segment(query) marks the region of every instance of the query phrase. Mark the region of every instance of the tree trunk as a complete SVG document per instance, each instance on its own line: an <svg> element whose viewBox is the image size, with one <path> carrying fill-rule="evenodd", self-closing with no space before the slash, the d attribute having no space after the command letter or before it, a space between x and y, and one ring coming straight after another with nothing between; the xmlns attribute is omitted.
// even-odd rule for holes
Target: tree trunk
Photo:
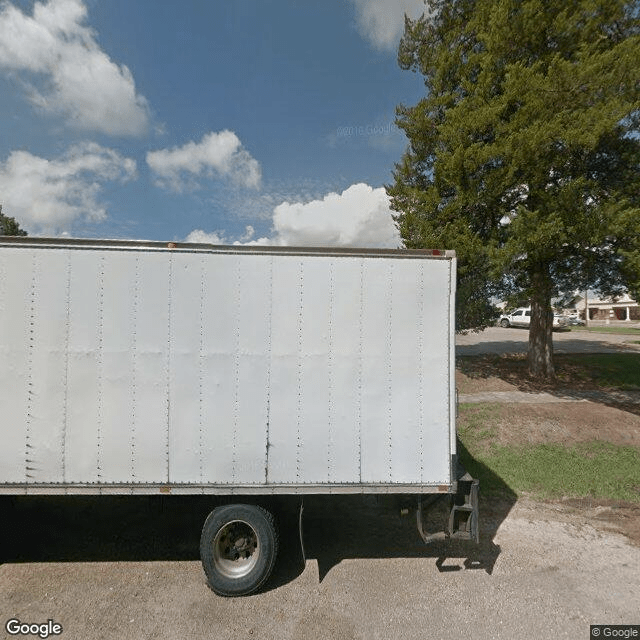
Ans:
<svg viewBox="0 0 640 640"><path fill-rule="evenodd" d="M553 314L551 310L551 285L548 270L541 265L532 275L533 293L531 300L531 321L530 325L528 355L530 376L538 380L555 380L555 370L553 358L553 340L552 336L553 322Z"/></svg>

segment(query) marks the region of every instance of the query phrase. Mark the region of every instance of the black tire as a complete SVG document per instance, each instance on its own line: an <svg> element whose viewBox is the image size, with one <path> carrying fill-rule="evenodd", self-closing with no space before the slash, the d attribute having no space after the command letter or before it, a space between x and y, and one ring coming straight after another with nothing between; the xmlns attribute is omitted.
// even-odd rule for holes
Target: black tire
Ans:
<svg viewBox="0 0 640 640"><path fill-rule="evenodd" d="M508 328L510 325L509 321L505 318L500 321L500 326L504 328Z"/></svg>
<svg viewBox="0 0 640 640"><path fill-rule="evenodd" d="M223 596L236 596L247 595L259 589L269 577L275 563L278 549L278 537L273 514L259 506L241 504L220 506L213 510L206 519L201 535L200 550L201 560L210 588L217 594Z"/></svg>

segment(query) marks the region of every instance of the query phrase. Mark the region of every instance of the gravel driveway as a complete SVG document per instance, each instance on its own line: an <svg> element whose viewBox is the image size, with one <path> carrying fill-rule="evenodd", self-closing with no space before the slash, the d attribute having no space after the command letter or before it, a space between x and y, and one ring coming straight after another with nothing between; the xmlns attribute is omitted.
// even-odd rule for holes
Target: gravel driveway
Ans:
<svg viewBox="0 0 640 640"><path fill-rule="evenodd" d="M383 501L344 499L309 499L305 526L308 556L304 570L296 552L295 537L283 532L283 559L263 593L239 599L221 599L207 589L197 555L198 518L206 505L200 499L186 503L151 501L151 507L108 498L106 503L82 501L71 506L38 498L35 506L19 505L14 514L19 530L16 555L0 566L0 608L5 620L16 618L25 622L44 622L51 619L63 626L62 639L93 640L165 638L268 639L432 639L459 638L490 639L589 638L589 623L637 623L640 594L640 551L621 536L593 528L591 514L582 511L579 515L521 500L517 503L484 503L481 547L423 545L416 534L413 517L402 517Z"/></svg>

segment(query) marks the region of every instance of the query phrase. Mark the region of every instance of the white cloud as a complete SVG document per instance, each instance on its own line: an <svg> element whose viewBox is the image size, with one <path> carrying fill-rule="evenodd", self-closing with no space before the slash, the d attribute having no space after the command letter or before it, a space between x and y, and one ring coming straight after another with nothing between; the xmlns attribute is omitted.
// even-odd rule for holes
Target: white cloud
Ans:
<svg viewBox="0 0 640 640"><path fill-rule="evenodd" d="M185 242L199 244L212 244L216 245L221 244L229 244L225 237L218 232L206 232L202 230L194 230L186 237Z"/></svg>
<svg viewBox="0 0 640 640"><path fill-rule="evenodd" d="M377 49L390 51L396 49L404 30L404 14L414 19L422 15L425 10L424 0L352 0L356 9L356 21L359 33Z"/></svg>
<svg viewBox="0 0 640 640"><path fill-rule="evenodd" d="M244 236L232 244L288 246L365 247L397 248L401 245L401 240L393 219L388 197L384 188L374 188L361 183L353 185L341 193L330 193L322 199L304 203L292 203L284 202L275 207L273 214L273 232L271 236L253 240L254 231L252 227L247 227ZM223 233L217 232L209 234L197 229L186 238L188 242L230 243Z"/></svg>
<svg viewBox="0 0 640 640"><path fill-rule="evenodd" d="M250 225L246 225L244 234L237 240L233 241L226 237L224 233L219 231L210 232L206 232L202 230L193 230L184 241L188 243L209 244L232 244L236 245L249 244L254 244L251 240L255 234L255 229Z"/></svg>
<svg viewBox="0 0 640 640"><path fill-rule="evenodd" d="M315 200L308 203L283 203L277 206L274 211L273 223L277 244L286 245L309 245L379 247L397 247L400 242L399 235L392 218L388 197L384 188L374 188L361 183L353 185L340 194L330 193L321 200Z"/></svg>
<svg viewBox="0 0 640 640"><path fill-rule="evenodd" d="M191 141L180 147L148 152L146 158L147 163L157 177L156 181L159 186L179 192L188 189L198 188L197 178L212 178L216 176L224 177L241 186L256 188L261 184L261 169L259 163L245 150L236 134L227 130L219 132L212 132L205 134L199 143Z"/></svg>
<svg viewBox="0 0 640 640"><path fill-rule="evenodd" d="M24 151L13 151L5 162L0 164L0 196L5 214L16 218L22 227L31 233L44 234L58 234L68 229L75 220L82 219L96 222L106 218L106 209L97 199L104 182L116 180L125 181L134 177L136 173L136 164L134 160L122 156L117 152L94 143L83 143L72 147L59 159L49 160Z"/></svg>
<svg viewBox="0 0 640 640"><path fill-rule="evenodd" d="M149 122L149 113L146 99L137 93L132 74L126 66L115 64L99 46L93 30L83 24L87 16L87 10L82 0L50 0L46 3L36 2L33 9L33 16L29 16L7 2L0 5L0 69L44 76L44 83L31 84L29 79L24 79L31 102L45 111L64 116L70 124L81 129L96 131L112 135L137 135L145 132Z"/></svg>

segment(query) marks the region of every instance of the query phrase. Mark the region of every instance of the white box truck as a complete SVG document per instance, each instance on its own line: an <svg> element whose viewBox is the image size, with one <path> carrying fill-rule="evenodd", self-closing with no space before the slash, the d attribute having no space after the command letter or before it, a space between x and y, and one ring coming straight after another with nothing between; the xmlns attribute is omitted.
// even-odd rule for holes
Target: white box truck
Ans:
<svg viewBox="0 0 640 640"><path fill-rule="evenodd" d="M450 508L444 536L478 539L477 483L461 470L456 455L454 340L455 253L442 251L224 246L149 242L1 237L0 242L0 405L2 409L2 445L0 449L0 494L206 494L235 497L212 511L202 528L201 557L210 586L221 595L242 595L258 589L269 576L278 550L273 514L256 503L259 496L292 496L320 493L392 493L416 497L418 529L426 542L434 538L422 530L422 497L449 496Z"/></svg>

